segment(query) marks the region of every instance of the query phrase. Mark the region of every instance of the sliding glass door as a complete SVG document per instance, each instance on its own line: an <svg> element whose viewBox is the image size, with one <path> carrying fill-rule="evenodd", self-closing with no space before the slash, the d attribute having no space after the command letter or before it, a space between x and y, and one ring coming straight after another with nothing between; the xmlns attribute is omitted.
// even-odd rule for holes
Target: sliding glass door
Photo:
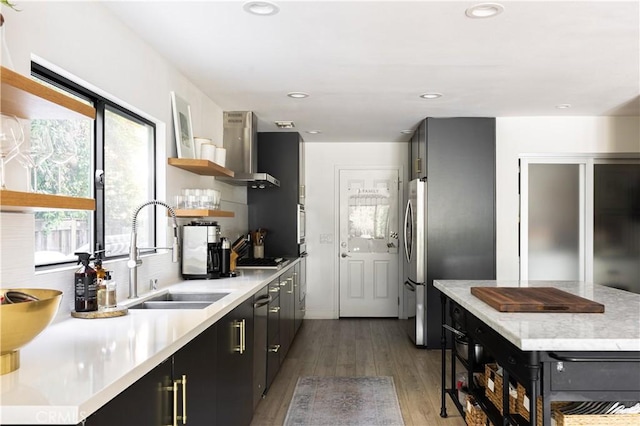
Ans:
<svg viewBox="0 0 640 426"><path fill-rule="evenodd" d="M640 293L640 158L620 155L615 158L599 157L594 155L577 157L520 157L520 277L524 280L584 280Z"/></svg>

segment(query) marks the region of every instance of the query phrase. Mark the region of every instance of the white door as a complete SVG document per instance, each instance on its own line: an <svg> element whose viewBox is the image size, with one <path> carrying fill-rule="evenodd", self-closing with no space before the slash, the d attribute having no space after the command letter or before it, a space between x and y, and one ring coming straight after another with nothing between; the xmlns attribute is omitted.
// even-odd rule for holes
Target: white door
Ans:
<svg viewBox="0 0 640 426"><path fill-rule="evenodd" d="M339 249L340 261L340 300L339 313L340 317L398 317L399 248L398 231L399 209L398 198L399 174L397 169L379 170L339 170L340 245Z"/></svg>

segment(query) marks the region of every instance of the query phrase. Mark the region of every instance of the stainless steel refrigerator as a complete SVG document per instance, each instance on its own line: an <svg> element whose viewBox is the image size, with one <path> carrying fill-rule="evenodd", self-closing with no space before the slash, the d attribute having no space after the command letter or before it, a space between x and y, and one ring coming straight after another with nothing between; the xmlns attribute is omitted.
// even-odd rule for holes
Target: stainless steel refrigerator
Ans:
<svg viewBox="0 0 640 426"><path fill-rule="evenodd" d="M414 179L409 184L408 199L405 211L404 222L404 253L408 268L407 278L404 284L404 291L408 315L408 333L413 342L420 347L426 345L426 281L427 277L426 270L427 266L426 251L426 218L427 186L425 181Z"/></svg>

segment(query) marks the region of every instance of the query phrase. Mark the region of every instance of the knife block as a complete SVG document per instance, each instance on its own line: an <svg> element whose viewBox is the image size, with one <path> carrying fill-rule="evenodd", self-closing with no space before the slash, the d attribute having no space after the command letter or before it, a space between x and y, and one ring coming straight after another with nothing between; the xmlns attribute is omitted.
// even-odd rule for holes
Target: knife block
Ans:
<svg viewBox="0 0 640 426"><path fill-rule="evenodd" d="M230 271L235 273L237 261L238 257L238 255L232 248L230 255Z"/></svg>

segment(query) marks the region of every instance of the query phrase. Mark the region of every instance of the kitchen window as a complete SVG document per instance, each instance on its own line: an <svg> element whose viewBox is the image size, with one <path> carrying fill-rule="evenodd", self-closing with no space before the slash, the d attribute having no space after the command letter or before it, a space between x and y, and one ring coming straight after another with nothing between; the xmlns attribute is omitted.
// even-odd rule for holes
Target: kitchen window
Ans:
<svg viewBox="0 0 640 426"><path fill-rule="evenodd" d="M47 211L35 213L35 266L53 265L75 261L75 252L90 252L101 251L104 259L128 256L132 212L136 207L145 201L155 198L155 124L113 101L53 72L38 64L32 62L32 75L43 83L96 107L96 120L31 120L30 141L42 153L40 161L31 168L30 185L33 191L97 199L95 212L77 211ZM153 209L147 209L138 216L138 246L143 247L155 247L155 217Z"/></svg>

